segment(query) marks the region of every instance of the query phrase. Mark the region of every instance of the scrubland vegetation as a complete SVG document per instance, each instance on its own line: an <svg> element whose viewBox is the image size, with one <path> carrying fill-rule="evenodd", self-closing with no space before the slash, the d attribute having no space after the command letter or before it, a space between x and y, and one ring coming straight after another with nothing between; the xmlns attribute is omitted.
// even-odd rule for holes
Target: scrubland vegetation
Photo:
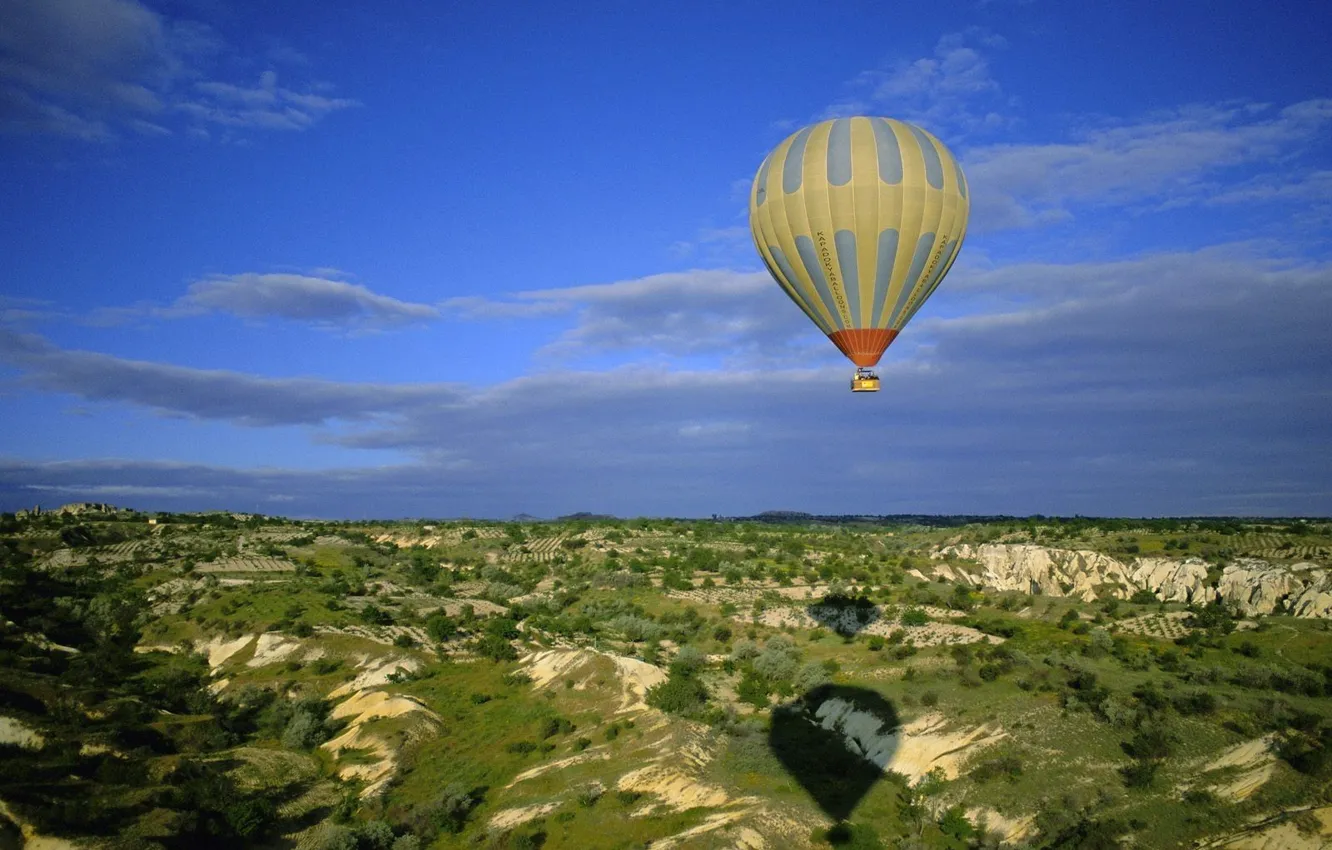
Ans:
<svg viewBox="0 0 1332 850"><path fill-rule="evenodd" d="M1212 589L1235 559L1260 558L1275 572L1303 576L1306 600L1328 566L1332 527L1309 521L769 517L770 521L635 521L322 523L222 514L150 515L123 513L4 517L0 533L0 847L34 834L102 847L514 848L719 847L1122 847L1321 846L1332 818L1332 620L1288 615L1294 585L1264 614L1250 614ZM1026 546L1135 558L1195 559L1198 578L1185 601L1163 601L1173 591L1123 584L996 590L992 566L955 555L960 544Z"/></svg>

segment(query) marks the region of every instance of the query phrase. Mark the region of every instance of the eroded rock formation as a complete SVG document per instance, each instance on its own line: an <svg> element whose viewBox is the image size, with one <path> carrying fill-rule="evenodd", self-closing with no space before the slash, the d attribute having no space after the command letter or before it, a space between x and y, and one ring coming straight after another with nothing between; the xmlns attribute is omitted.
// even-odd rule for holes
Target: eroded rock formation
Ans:
<svg viewBox="0 0 1332 850"><path fill-rule="evenodd" d="M996 590L1055 596L1072 596L1087 601L1110 598L1128 598L1138 591L1147 589L1163 602L1206 604L1219 599L1248 616L1284 611L1301 617L1332 617L1332 571L1311 562L1280 566L1257 558L1240 558L1225 566L1219 577L1209 581L1209 564L1196 557L1178 559L1143 557L1126 562L1092 550L1059 549L1028 544L962 544L938 548L931 556L938 561L947 558L976 562L980 570L961 578L959 570L940 563L935 577L966 581Z"/></svg>

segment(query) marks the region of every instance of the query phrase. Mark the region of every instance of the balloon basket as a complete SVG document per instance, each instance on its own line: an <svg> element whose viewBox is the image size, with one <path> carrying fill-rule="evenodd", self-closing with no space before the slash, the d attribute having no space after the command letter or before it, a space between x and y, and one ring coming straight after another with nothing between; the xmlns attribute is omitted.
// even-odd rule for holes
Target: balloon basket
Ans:
<svg viewBox="0 0 1332 850"><path fill-rule="evenodd" d="M853 376L851 380L851 392L876 392L880 390L880 380L875 372L866 368L859 368Z"/></svg>

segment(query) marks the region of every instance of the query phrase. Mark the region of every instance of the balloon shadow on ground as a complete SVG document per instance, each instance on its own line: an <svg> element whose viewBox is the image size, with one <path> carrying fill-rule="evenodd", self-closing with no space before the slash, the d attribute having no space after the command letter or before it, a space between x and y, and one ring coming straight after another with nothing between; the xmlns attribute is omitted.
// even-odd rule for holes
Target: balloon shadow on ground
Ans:
<svg viewBox="0 0 1332 850"><path fill-rule="evenodd" d="M881 610L865 596L851 597L831 594L809 604L805 611L819 624L843 636L852 636L864 630L881 618Z"/></svg>
<svg viewBox="0 0 1332 850"><path fill-rule="evenodd" d="M823 812L838 823L845 821L874 784L886 776L882 766L890 761L898 746L898 737L893 734L900 726L898 712L892 703L877 692L863 688L839 685L823 685L808 692L796 700L773 709L769 738L771 750L785 769L810 795Z"/></svg>

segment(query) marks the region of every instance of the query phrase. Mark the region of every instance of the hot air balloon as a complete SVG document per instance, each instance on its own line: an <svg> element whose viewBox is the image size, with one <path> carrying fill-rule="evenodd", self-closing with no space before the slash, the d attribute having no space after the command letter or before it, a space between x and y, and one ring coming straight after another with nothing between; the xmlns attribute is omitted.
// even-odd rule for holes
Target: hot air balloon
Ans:
<svg viewBox="0 0 1332 850"><path fill-rule="evenodd" d="M750 195L750 228L757 249L771 275L793 301L858 368L851 382L853 392L878 391L880 382L873 369L889 345L939 285L960 252L969 215L968 187L960 165L936 137L909 123L883 117L850 117L824 121L801 129L780 143L760 165Z"/></svg>

